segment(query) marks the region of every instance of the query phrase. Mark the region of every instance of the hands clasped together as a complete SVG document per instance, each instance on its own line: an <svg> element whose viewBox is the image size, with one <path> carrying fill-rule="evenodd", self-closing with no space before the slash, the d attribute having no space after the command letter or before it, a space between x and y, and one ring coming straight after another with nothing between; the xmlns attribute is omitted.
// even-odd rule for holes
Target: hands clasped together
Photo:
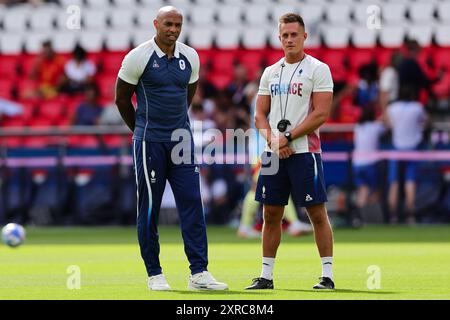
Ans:
<svg viewBox="0 0 450 320"><path fill-rule="evenodd" d="M289 142L286 137L282 135L278 136L275 136L273 134L268 142L269 148L281 159L285 159L289 157L291 155L295 153L293 149L289 146Z"/></svg>

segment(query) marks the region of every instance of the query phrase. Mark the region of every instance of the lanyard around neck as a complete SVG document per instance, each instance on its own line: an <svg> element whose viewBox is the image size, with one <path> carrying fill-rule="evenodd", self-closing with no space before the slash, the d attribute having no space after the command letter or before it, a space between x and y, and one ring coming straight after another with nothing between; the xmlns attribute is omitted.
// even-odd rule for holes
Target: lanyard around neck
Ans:
<svg viewBox="0 0 450 320"><path fill-rule="evenodd" d="M284 114L283 112L281 94L281 82L282 78L283 70L285 66L285 61L283 61L283 63L281 65L281 69L279 81L279 88L280 92L279 96L280 104L280 108L282 119L282 120L285 119L286 114L287 110L288 101L289 97L289 92L286 93L286 98L285 103ZM288 92L293 78L298 68L306 56L306 54L298 63L295 69L290 78L289 83L287 89Z"/></svg>

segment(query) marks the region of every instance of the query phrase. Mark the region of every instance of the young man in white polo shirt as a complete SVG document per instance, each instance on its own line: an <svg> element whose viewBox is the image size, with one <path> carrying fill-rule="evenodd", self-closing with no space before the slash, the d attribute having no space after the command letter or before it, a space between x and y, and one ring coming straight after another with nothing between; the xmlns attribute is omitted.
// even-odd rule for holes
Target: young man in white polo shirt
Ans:
<svg viewBox="0 0 450 320"><path fill-rule="evenodd" d="M279 21L279 36L285 56L281 60L265 69L260 82L255 117L255 124L267 141L267 147L262 156L262 167L256 190L256 200L263 204L264 219L262 243L263 251L262 272L247 289L273 289L273 268L276 254L281 238L281 220L290 195L300 204L306 208L310 219L314 227L315 239L322 262L322 275L319 283L314 286L315 289L334 289L332 271L333 237L325 205L327 199L323 174L319 128L329 116L333 93L333 83L329 67L325 64L305 53L303 49L307 35L302 17L296 14L289 13L282 16ZM267 172L268 158L273 161L278 161L279 167L275 174Z"/></svg>

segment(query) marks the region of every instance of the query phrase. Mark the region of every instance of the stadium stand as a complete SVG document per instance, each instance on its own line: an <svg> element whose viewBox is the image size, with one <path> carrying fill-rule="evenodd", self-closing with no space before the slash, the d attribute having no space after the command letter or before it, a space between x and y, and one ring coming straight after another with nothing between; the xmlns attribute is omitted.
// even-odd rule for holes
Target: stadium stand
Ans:
<svg viewBox="0 0 450 320"><path fill-rule="evenodd" d="M0 128L27 127L69 126L82 97L63 95L47 100L26 95L36 85L28 77L44 40L50 39L56 54L67 62L77 43L88 51L90 60L96 64L97 70L95 81L100 91L100 105L107 105L113 101L115 79L123 57L133 47L151 38L153 31L152 21L159 7L169 4L179 7L185 15L183 30L179 40L192 46L198 50L204 75L205 86L199 89L204 95L208 89L216 93L211 99L203 99L203 108L210 120L219 122L220 114L210 105L219 104L219 92L226 91L231 83L236 66L243 65L247 71L248 83L257 82L263 67L274 63L282 57L277 32L277 18L288 11L299 12L304 18L308 34L305 51L330 65L335 83L336 92L360 81L359 72L362 66L375 62L380 70L389 65L392 52L402 51L406 40L415 38L422 48L418 61L430 78L436 77L440 69L446 70L440 82L433 83L425 101L429 110L448 120L450 109L450 2L445 0L397 0L393 1L373 0L246 0L173 0L59 0L34 7L30 4L4 5L5 1L0 1L0 97L20 103L24 107L21 115L14 117L0 117ZM100 139L94 136L73 136L67 139L68 148L79 149L105 148L117 153L123 145L119 135L107 135ZM3 138L2 145L10 149L54 147L60 141L48 136ZM360 114L351 97L343 99L330 123L354 123ZM351 134L336 134L329 144L325 144L324 149L344 151L351 150ZM331 162L324 171L333 172L329 184L346 185L345 164ZM67 29L68 17L73 18L74 12L67 10L74 6L80 9L81 18L80 29ZM242 106L229 106L224 112L227 117L235 119L240 107L248 114L249 104ZM368 16L379 9L379 27L367 28ZM77 197L88 197L90 189L77 185ZM17 211L18 199L8 199L13 212ZM106 181L102 172L92 188ZM129 212L135 205L128 202L123 204ZM7 181L12 188L19 188L12 180ZM338 148L333 140L344 141ZM238 120L232 120L231 124L237 128ZM79 214L86 208L75 207ZM133 188L129 185L125 188L129 192ZM10 175L18 175L13 169ZM112 198L110 193L103 198Z"/></svg>

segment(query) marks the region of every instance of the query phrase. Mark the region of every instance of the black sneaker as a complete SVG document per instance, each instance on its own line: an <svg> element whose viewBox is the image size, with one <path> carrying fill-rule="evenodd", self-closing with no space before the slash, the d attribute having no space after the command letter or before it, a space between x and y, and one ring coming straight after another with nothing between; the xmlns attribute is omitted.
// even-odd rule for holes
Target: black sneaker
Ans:
<svg viewBox="0 0 450 320"><path fill-rule="evenodd" d="M334 283L330 278L326 277L320 277L320 282L313 287L313 289L334 289L335 287Z"/></svg>
<svg viewBox="0 0 450 320"><path fill-rule="evenodd" d="M261 289L274 289L273 282L273 280L269 280L261 277L260 278L256 278L252 280L253 282L251 285L245 288L246 290Z"/></svg>

